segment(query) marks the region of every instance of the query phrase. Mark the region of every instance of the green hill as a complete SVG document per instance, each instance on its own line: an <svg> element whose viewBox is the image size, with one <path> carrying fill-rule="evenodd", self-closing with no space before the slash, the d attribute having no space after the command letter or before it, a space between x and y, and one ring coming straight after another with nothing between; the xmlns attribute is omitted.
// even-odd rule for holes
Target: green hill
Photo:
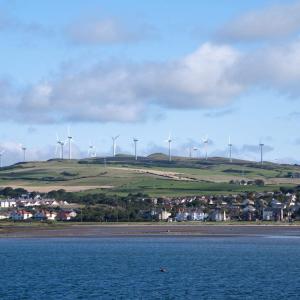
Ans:
<svg viewBox="0 0 300 300"><path fill-rule="evenodd" d="M115 157L101 157L67 161L54 159L44 162L25 162L0 169L0 186L22 187L29 190L44 191L63 188L70 191L101 190L113 194L123 194L135 192L142 192L152 195L193 195L205 193L234 193L242 191L261 190L274 190L282 186L294 186L300 184L300 167L296 165L283 165L266 162L262 166L255 162L235 160L230 164L227 158L215 157L207 160L176 157L169 163L167 155L157 153L145 157L141 157L136 162L133 156L125 155L119 155ZM265 186L247 185L240 185L235 181L253 181L259 179L265 181ZM232 180L236 183L228 183Z"/></svg>

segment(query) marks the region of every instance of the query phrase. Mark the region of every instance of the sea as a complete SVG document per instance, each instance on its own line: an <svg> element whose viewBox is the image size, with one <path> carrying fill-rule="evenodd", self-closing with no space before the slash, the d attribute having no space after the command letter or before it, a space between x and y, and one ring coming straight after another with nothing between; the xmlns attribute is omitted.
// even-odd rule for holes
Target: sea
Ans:
<svg viewBox="0 0 300 300"><path fill-rule="evenodd" d="M0 299L193 299L300 299L300 238L288 236L262 236L260 237L223 237L214 238L206 237L126 238L53 238L31 239L0 239Z"/></svg>

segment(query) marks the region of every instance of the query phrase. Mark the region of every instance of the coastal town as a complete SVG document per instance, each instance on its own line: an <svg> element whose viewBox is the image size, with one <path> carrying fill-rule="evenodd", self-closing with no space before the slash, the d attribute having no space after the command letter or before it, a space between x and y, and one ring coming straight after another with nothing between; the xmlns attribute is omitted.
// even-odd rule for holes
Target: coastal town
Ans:
<svg viewBox="0 0 300 300"><path fill-rule="evenodd" d="M23 221L98 221L102 222L139 221L188 222L192 221L205 222L247 221L251 222L262 221L292 222L300 219L300 201L297 193L279 191L277 192L260 192L242 193L231 195L205 195L181 197L164 197L154 198L143 195L129 195L126 199L126 206L120 204L120 200L113 199L98 200L98 202L89 203L89 195L86 199L87 203L85 203L85 198L76 199L74 203L64 200L66 193L62 193L61 199L49 198L47 194L45 195L27 193L19 195L18 197L5 197L0 200L0 220ZM129 202L135 213L126 216L126 209L128 209ZM87 216L89 212L96 213L93 218Z"/></svg>

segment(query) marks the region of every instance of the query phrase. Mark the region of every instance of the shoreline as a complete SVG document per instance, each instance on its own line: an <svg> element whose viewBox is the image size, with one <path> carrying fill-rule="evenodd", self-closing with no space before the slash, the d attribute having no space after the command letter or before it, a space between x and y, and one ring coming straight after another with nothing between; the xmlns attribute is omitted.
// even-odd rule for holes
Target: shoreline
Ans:
<svg viewBox="0 0 300 300"><path fill-rule="evenodd" d="M175 237L260 237L269 236L300 237L300 225L286 224L280 224L276 225L272 224L246 224L242 225L234 224L218 224L214 225L206 224L138 224L133 224L54 224L56 225L48 224L11 224L0 226L0 240L3 238L88 238L133 237L146 237L153 238L158 237L162 238Z"/></svg>

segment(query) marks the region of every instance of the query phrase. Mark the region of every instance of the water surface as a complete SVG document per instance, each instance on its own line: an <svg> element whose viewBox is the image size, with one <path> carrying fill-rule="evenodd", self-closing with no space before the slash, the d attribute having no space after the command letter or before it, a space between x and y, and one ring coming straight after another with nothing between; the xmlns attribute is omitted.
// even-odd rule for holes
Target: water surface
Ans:
<svg viewBox="0 0 300 300"><path fill-rule="evenodd" d="M106 238L12 239L0 239L1 270L0 275L0 299L288 299L300 299L300 239L291 237L275 237L234 238ZM166 268L168 272L160 273L160 267Z"/></svg>

